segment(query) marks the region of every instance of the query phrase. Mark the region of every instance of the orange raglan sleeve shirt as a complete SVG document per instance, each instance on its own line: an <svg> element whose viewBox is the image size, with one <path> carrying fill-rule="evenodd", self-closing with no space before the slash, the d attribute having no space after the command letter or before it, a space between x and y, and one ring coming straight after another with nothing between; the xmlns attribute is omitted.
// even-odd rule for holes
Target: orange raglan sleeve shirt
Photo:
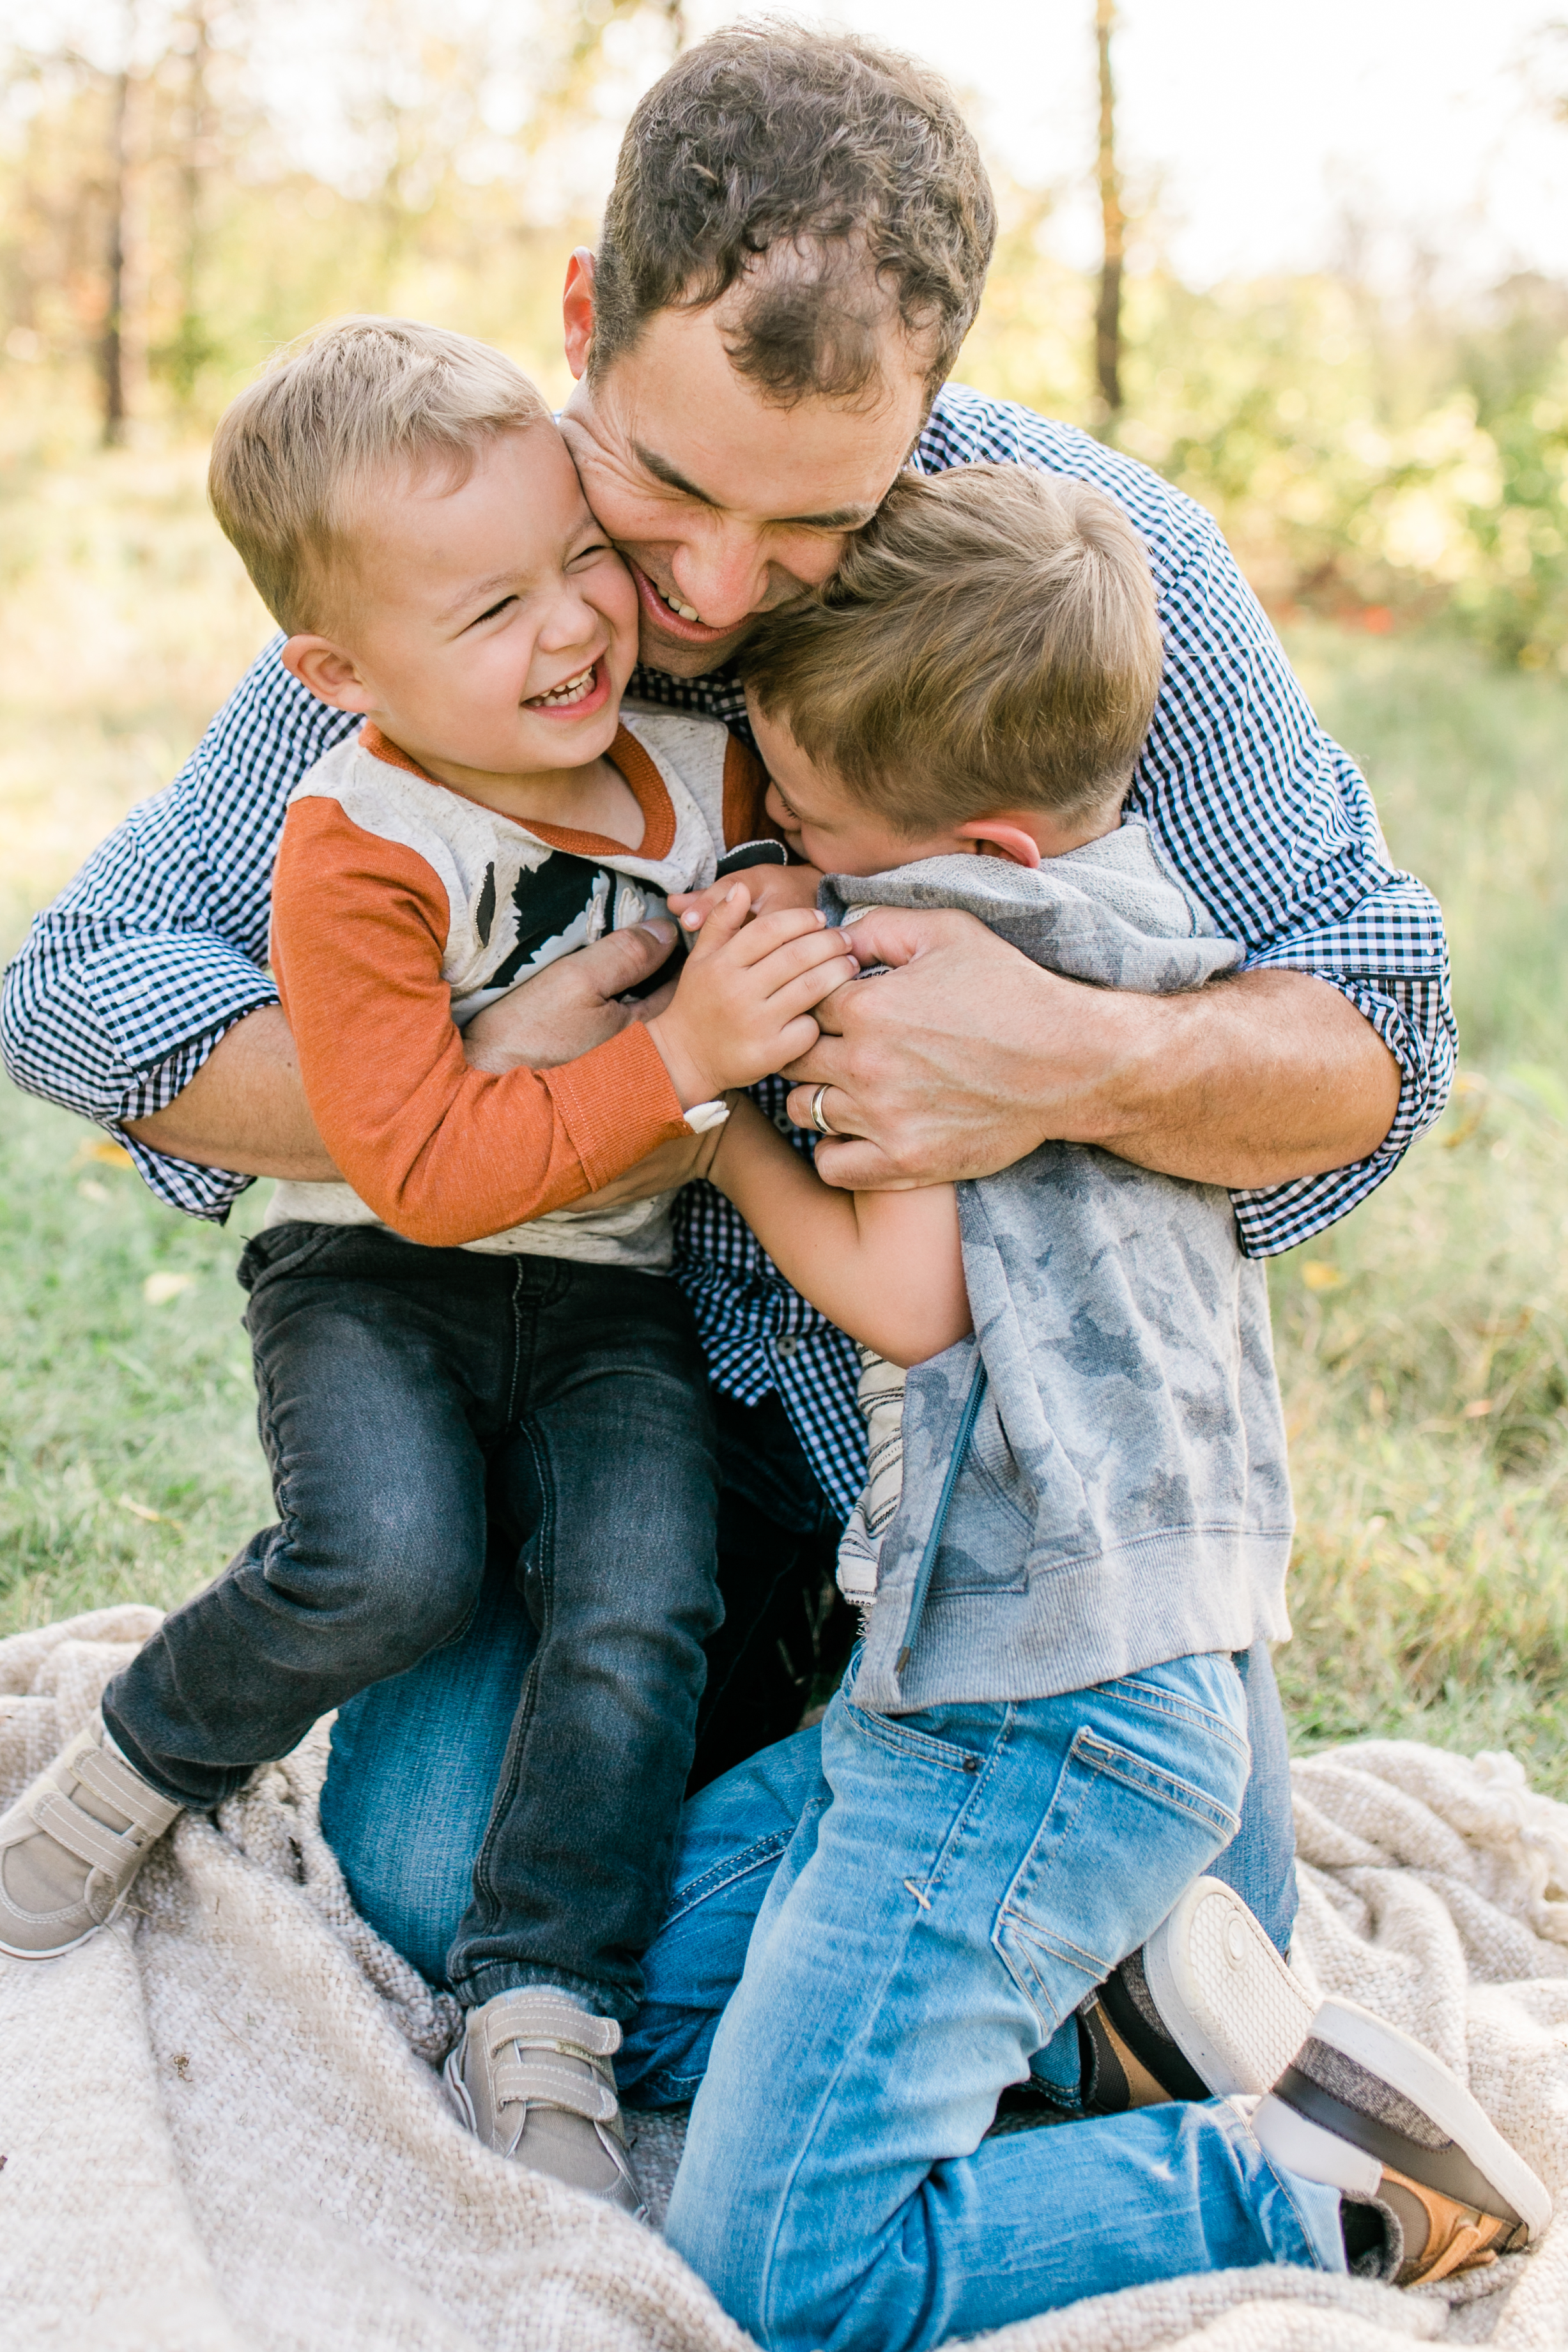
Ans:
<svg viewBox="0 0 1568 2352"><path fill-rule="evenodd" d="M432 867L413 850L360 828L331 798L297 800L288 810L274 875L271 961L298 1051L306 1096L324 1144L343 1178L384 1223L414 1243L448 1247L480 1239L583 1198L687 1129L682 1109L657 1047L639 1023L559 1068L488 1073L468 1067L442 970L450 914L445 889Z"/></svg>

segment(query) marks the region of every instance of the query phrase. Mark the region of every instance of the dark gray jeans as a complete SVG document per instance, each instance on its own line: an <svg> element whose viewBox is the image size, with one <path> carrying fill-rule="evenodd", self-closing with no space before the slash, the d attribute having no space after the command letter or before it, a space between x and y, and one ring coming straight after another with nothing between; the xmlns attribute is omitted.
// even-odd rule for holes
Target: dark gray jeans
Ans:
<svg viewBox="0 0 1568 2352"><path fill-rule="evenodd" d="M702 1644L721 1620L714 1563L718 1476L702 1361L687 1305L670 1279L561 1260L418 1248L380 1230L291 1224L262 1232L240 1261L279 1524L256 1535L214 1584L177 1611L104 1695L104 1721L130 1760L167 1797L208 1810L296 1743L322 1714L465 1634L490 1568L510 1567L537 1639L521 1678L497 1791L446 1972L468 2004L529 1982L559 1982L604 2012L629 2020L642 1997L641 1957L661 1919L704 1674Z"/></svg>

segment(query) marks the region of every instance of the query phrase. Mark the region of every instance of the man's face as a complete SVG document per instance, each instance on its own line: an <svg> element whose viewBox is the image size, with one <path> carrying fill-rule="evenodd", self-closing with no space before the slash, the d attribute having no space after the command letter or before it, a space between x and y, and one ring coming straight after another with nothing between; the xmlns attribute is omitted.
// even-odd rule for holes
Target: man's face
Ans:
<svg viewBox="0 0 1568 2352"><path fill-rule="evenodd" d="M675 676L695 677L722 666L741 643L752 617L796 597L834 572L847 535L869 521L908 456L922 422L927 393L921 357L889 329L880 384L855 405L809 397L788 408L772 404L731 365L724 344L736 321L728 299L702 310L662 310L648 321L637 344L591 387L584 377L591 280L579 257L566 290L567 352L579 380L561 421L593 511L632 569L639 598L641 658Z"/></svg>

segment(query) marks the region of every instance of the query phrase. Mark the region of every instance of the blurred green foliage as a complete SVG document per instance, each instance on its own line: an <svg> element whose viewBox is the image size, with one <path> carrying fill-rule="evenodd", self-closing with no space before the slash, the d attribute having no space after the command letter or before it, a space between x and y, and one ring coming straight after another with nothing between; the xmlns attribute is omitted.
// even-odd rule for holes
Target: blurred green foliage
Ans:
<svg viewBox="0 0 1568 2352"><path fill-rule="evenodd" d="M1116 440L1215 513L1257 591L1279 620L1316 614L1380 635L1443 618L1498 658L1528 669L1568 669L1568 285L1524 275L1447 311L1413 296L1395 299L1346 276L1318 274L1194 290L1165 273L1131 278L1126 304L1125 410L1114 427ZM1083 420L1093 413L1088 369L1093 289L1050 256L1046 206L1016 202L984 309L959 367L965 378L1049 413Z"/></svg>
<svg viewBox="0 0 1568 2352"><path fill-rule="evenodd" d="M103 356L112 228L123 233L126 393L141 436L203 430L267 352L323 317L363 308L425 315L500 342L563 395L557 306L568 251L590 241L623 122L637 92L667 59L680 14L665 0L521 0L513 9L435 7L432 0L345 0L327 22L300 0L141 0L128 41L87 52L47 33L47 15L17 12L0 83L0 448L58 451L81 432ZM1127 281L1121 443L1214 509L1271 611L1323 614L1380 633L1444 616L1499 658L1533 669L1568 668L1568 283L1521 275L1484 294L1440 299L1429 259L1412 254L1403 290L1371 277L1352 235L1338 270L1194 289L1156 266ZM963 379L1078 422L1093 422L1092 284L1052 254L1052 195L1001 186L1004 228L985 304L958 370ZM113 140L124 76L123 157Z"/></svg>

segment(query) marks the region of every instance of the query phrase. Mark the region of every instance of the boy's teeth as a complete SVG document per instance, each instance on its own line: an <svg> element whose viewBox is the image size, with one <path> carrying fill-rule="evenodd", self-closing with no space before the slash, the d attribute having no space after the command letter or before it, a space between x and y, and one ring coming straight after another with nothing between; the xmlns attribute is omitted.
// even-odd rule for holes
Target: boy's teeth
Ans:
<svg viewBox="0 0 1568 2352"><path fill-rule="evenodd" d="M554 707L582 699L592 688L595 676L596 665L593 665L575 677L543 695L531 698L531 707Z"/></svg>

